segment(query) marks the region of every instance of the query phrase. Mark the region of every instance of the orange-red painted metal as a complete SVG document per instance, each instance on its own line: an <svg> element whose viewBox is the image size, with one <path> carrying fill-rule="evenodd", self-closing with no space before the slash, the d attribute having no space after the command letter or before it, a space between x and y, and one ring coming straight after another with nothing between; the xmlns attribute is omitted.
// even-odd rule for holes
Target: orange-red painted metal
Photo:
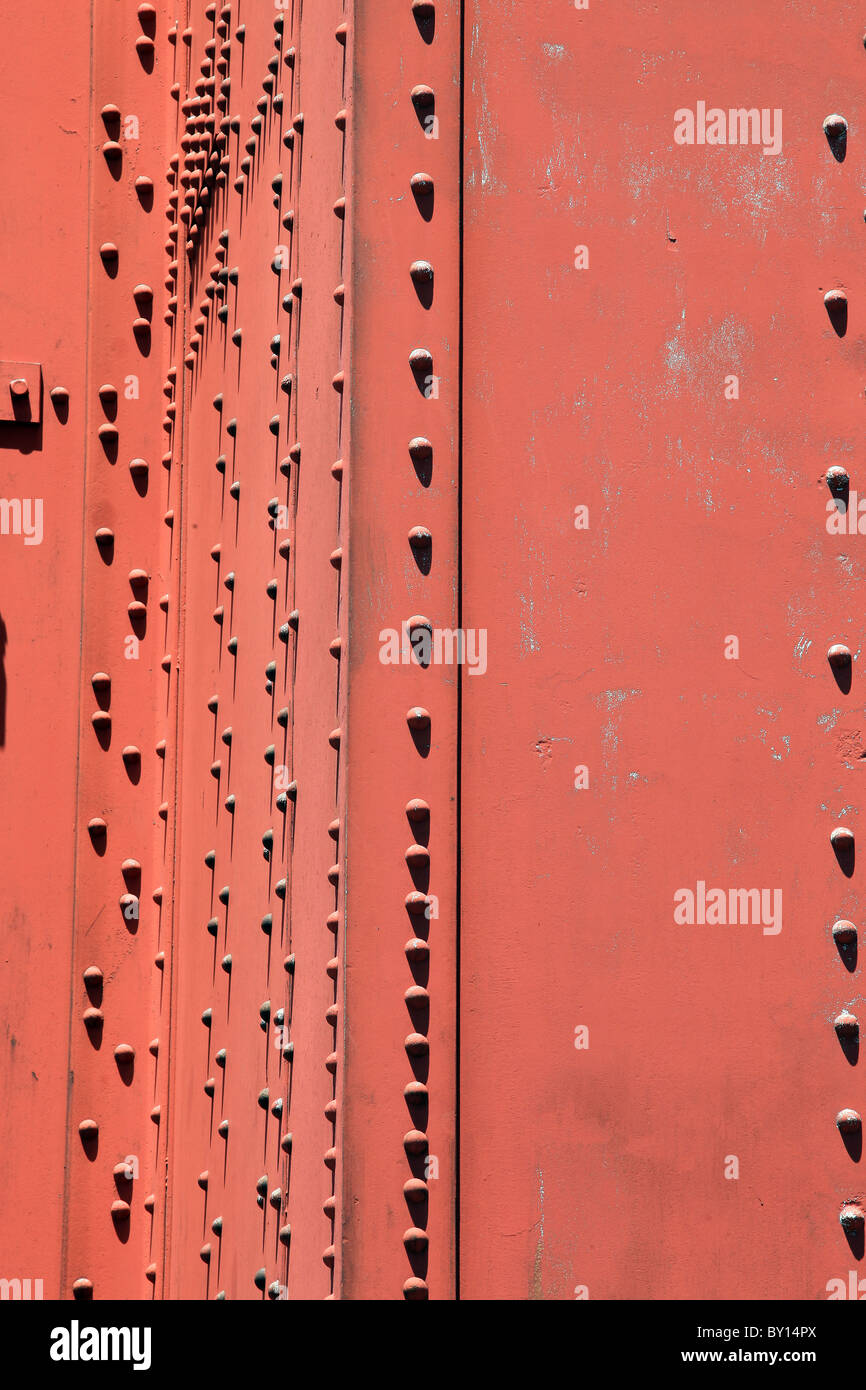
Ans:
<svg viewBox="0 0 866 1390"><path fill-rule="evenodd" d="M52 11L17 5L2 57L5 180L0 388L0 831L4 848L4 1181L0 1186L0 1294L97 1299L818 1299L848 1297L862 1274L859 905L859 455L863 22L851 0L800 7L570 0L94 1L68 20L60 55Z"/></svg>
<svg viewBox="0 0 866 1390"><path fill-rule="evenodd" d="M830 837L837 824L859 832L863 770L858 662L863 584L862 537L827 534L828 469L843 464L858 489L864 403L861 326L864 28L858 7L680 3L522 6L467 0L465 219L463 621L489 627L488 675L464 680L462 745L461 1292L465 1298L825 1299L862 1264L862 1229L845 1203L863 1201L861 1170L835 1116L863 1104L856 1050L833 1023L845 1009L856 1017L863 985L851 948L834 945L833 923L858 919L860 866L835 857ZM685 923L688 889L700 916L700 886L782 894L737 908L740 925ZM768 112L753 144L717 142L738 107ZM840 286L851 300L848 333L840 338L822 300ZM854 653L850 692L827 660L837 642ZM821 127L839 112L851 131L845 160ZM711 117L716 143L701 143L701 103Z"/></svg>

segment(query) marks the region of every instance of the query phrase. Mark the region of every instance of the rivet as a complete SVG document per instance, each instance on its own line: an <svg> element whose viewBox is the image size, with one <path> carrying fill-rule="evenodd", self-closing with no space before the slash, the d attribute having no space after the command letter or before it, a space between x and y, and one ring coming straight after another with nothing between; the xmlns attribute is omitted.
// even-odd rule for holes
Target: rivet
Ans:
<svg viewBox="0 0 866 1390"><path fill-rule="evenodd" d="M407 723L410 728L414 730L424 730L429 729L431 722L431 717L428 711L422 707L413 707L407 713Z"/></svg>
<svg viewBox="0 0 866 1390"><path fill-rule="evenodd" d="M428 349L422 348L417 348L412 350L409 356L409 364L414 373L419 374L428 374L432 372L433 364L433 360L432 355Z"/></svg>
<svg viewBox="0 0 866 1390"><path fill-rule="evenodd" d="M426 1152L428 1147L428 1142L427 1135L421 1131L416 1129L412 1129L405 1134L403 1141L404 1147L407 1153L418 1154Z"/></svg>
<svg viewBox="0 0 866 1390"><path fill-rule="evenodd" d="M423 1035L416 1032L411 1032L406 1038L404 1043L405 1049L410 1056L422 1056L429 1054L429 1040Z"/></svg>
<svg viewBox="0 0 866 1390"><path fill-rule="evenodd" d="M838 670L847 667L851 664L852 656L849 648L843 644L834 644L828 650L827 655L827 659L830 665Z"/></svg>
<svg viewBox="0 0 866 1390"><path fill-rule="evenodd" d="M833 940L843 947L850 947L855 943L858 936L858 930L852 922L843 919L839 922L835 922L833 928Z"/></svg>
<svg viewBox="0 0 866 1390"><path fill-rule="evenodd" d="M419 1253L427 1250L428 1246L428 1236L425 1231L417 1227L411 1227L403 1234L403 1242L407 1250L414 1253Z"/></svg>
<svg viewBox="0 0 866 1390"><path fill-rule="evenodd" d="M403 1191L404 1196L409 1203L416 1204L423 1202L428 1197L428 1190L426 1182L417 1178L411 1178L404 1183Z"/></svg>
<svg viewBox="0 0 866 1390"><path fill-rule="evenodd" d="M848 303L846 291L836 288L824 294L824 303L832 325L838 336L844 336L847 329Z"/></svg>
<svg viewBox="0 0 866 1390"><path fill-rule="evenodd" d="M841 1134L853 1134L860 1131L862 1126L861 1116L855 1110L846 1108L840 1111L836 1116L835 1123Z"/></svg>
<svg viewBox="0 0 866 1390"><path fill-rule="evenodd" d="M862 1207L857 1203L850 1202L844 1204L840 1212L839 1221L843 1228L848 1232L862 1232L864 1225L864 1213Z"/></svg>
<svg viewBox="0 0 866 1390"><path fill-rule="evenodd" d="M416 437L409 441L408 449L410 456L415 464L429 464L432 459L433 447L430 441L423 437Z"/></svg>
<svg viewBox="0 0 866 1390"><path fill-rule="evenodd" d="M859 1024L857 1018L851 1013L846 1010L838 1015L834 1021L834 1027L838 1035L845 1038L855 1038L859 1036ZM839 924L838 925L849 925L851 924Z"/></svg>
<svg viewBox="0 0 866 1390"><path fill-rule="evenodd" d="M410 187L417 198L428 197L434 192L434 182L432 178L429 174L422 172L418 172L411 177L410 182Z"/></svg>
<svg viewBox="0 0 866 1390"><path fill-rule="evenodd" d="M824 119L823 129L834 157L839 163L844 160L846 152L848 128L848 122L840 114L833 114Z"/></svg>
<svg viewBox="0 0 866 1390"><path fill-rule="evenodd" d="M854 835L850 828L845 826L841 826L835 828L831 833L830 840L835 850L851 850L854 845Z"/></svg>
<svg viewBox="0 0 866 1390"><path fill-rule="evenodd" d="M425 914L430 905L430 901L426 895L417 891L408 893L404 901L405 908L409 914L415 916Z"/></svg>

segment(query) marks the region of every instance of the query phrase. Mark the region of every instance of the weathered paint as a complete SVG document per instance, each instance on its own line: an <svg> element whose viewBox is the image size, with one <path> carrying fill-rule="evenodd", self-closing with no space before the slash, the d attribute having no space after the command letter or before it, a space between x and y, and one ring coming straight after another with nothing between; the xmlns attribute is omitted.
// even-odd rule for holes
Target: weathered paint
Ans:
<svg viewBox="0 0 866 1390"><path fill-rule="evenodd" d="M862 19L854 5L710 4L485 0L285 0L285 4L96 1L66 26L60 59L53 14L18 4L3 50L7 165L0 398L0 827L5 853L3 1122L7 1143L0 1223L0 1279L40 1280L48 1298L827 1299L862 1263L857 845L864 745L857 704L862 589L857 466L861 429ZM425 668L403 646L429 626L438 646ZM713 920L713 889L737 924ZM32 102L32 69L52 101Z"/></svg>

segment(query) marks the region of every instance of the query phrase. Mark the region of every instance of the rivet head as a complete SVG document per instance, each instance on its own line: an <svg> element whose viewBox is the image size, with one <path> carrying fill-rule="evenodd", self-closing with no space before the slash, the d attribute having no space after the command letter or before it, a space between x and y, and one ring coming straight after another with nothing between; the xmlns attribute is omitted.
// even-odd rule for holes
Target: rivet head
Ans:
<svg viewBox="0 0 866 1390"><path fill-rule="evenodd" d="M835 492L840 492L849 486L849 475L846 469L838 464L828 469L826 475L826 481L831 490Z"/></svg>
<svg viewBox="0 0 866 1390"><path fill-rule="evenodd" d="M838 1035L845 1038L856 1038L859 1034L859 1024L855 1015L846 1010L838 1015L834 1021L834 1027Z"/></svg>
<svg viewBox="0 0 866 1390"><path fill-rule="evenodd" d="M847 667L851 664L852 658L850 649L845 644L834 644L828 650L827 655L827 659L830 665L836 669L841 669Z"/></svg>
<svg viewBox="0 0 866 1390"><path fill-rule="evenodd" d="M846 292L839 287L824 294L824 304L833 329L838 337L844 337L847 331L848 315L848 300Z"/></svg>
<svg viewBox="0 0 866 1390"><path fill-rule="evenodd" d="M429 1041L425 1036L416 1032L412 1032L406 1037L404 1046L407 1053L411 1056L426 1056L429 1052Z"/></svg>
<svg viewBox="0 0 866 1390"><path fill-rule="evenodd" d="M862 1124L861 1117L855 1110L846 1108L842 1110L837 1114L835 1122L841 1134L853 1134L860 1131Z"/></svg>
<svg viewBox="0 0 866 1390"><path fill-rule="evenodd" d="M844 160L846 151L848 130L848 121L842 116L835 113L825 118L823 125L823 130L827 139L834 157L839 162Z"/></svg>
<svg viewBox="0 0 866 1390"><path fill-rule="evenodd" d="M835 828L831 833L830 839L834 849L841 850L851 850L854 845L854 835L852 830L846 826L840 826Z"/></svg>
<svg viewBox="0 0 866 1390"><path fill-rule="evenodd" d="M411 729L420 731L428 729L431 723L431 717L428 711L422 707L415 707L411 708L407 713L407 724ZM418 816L409 819L419 819L422 817Z"/></svg>
<svg viewBox="0 0 866 1390"><path fill-rule="evenodd" d="M404 904L407 912L413 916L424 915L430 905L430 901L426 895L418 891L414 891L407 894Z"/></svg>
<svg viewBox="0 0 866 1390"><path fill-rule="evenodd" d="M427 1250L428 1246L428 1237L427 1232L420 1228L416 1227L411 1227L403 1234L403 1243L407 1250L414 1253L419 1253Z"/></svg>
<svg viewBox="0 0 866 1390"><path fill-rule="evenodd" d="M429 261L423 260L416 260L410 266L410 276L416 285L423 285L432 282L434 274L432 265Z"/></svg>
<svg viewBox="0 0 866 1390"><path fill-rule="evenodd" d="M840 1212L839 1221L845 1231L849 1232L862 1232L864 1227L864 1212L862 1207L859 1203L849 1202L844 1204Z"/></svg>
<svg viewBox="0 0 866 1390"><path fill-rule="evenodd" d="M857 930L853 923L845 919L841 919L835 923L832 929L834 940L838 945L849 946L855 944L857 940Z"/></svg>

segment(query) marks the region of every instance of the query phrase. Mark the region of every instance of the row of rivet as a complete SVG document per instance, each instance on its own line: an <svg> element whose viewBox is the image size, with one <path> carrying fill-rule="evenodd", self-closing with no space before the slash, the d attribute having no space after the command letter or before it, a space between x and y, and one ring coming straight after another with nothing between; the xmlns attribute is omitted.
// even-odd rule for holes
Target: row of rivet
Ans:
<svg viewBox="0 0 866 1390"><path fill-rule="evenodd" d="M105 1025L104 1000L106 973L100 965L90 964L82 972L86 1000L81 1019L92 1047L99 1050ZM117 420L119 392L113 383L102 382L96 392L104 418L94 432L107 461L115 465L121 440ZM154 294L152 287L141 281L130 289L131 333L138 350L145 356L150 353ZM110 1203L110 1216L118 1239L124 1242L128 1239L133 1181L128 1158L113 1165L114 1200ZM101 148L106 168L115 184L122 178L121 111L114 103L106 103L99 111L105 134ZM107 752L112 740L111 675L97 670L90 679L97 706L89 719L100 747ZM119 867L125 889L118 902L125 927L134 935L138 930L142 872L140 860L127 856ZM126 606L134 641L139 642L146 636L149 574L144 568L133 568L128 577L132 598ZM144 70L153 71L156 10L145 2L136 8L141 32L133 43ZM133 1081L136 1051L131 1043L118 1043L112 1051L119 1078L128 1087ZM90 1116L78 1122L78 1134L85 1156L94 1161L98 1151L100 1125ZM121 759L130 783L136 785L141 779L142 757L140 748L129 743L121 750ZM132 458L127 467L136 493L144 499L149 487L149 465L144 458ZM99 244L99 255L107 277L116 280L121 262L117 242L106 240ZM103 816L90 816L87 827L92 846L100 856L106 853L109 827ZM93 535L99 555L105 565L113 563L115 532L101 525ZM141 173L132 181L137 201L145 212L151 210L154 182ZM74 1299L92 1299L95 1289L91 1279L81 1275L71 1283ZM155 1196L149 1193L142 1204L152 1218L155 1208ZM161 1116L161 1104L152 1106L149 1118L159 1127ZM150 1283L156 1282L157 1266L151 1262L144 1272ZM164 800L158 807L158 817L166 823L169 807ZM165 739L158 741L155 750L164 767ZM159 912L162 907L162 888L155 889L152 896ZM159 608L168 615L169 599L167 594L160 597ZM163 952L157 952L153 963L160 972L164 964ZM156 1060L159 1050L158 1039L151 1040L149 1051ZM170 658L163 658L163 670L170 671ZM64 409L69 393L62 393ZM58 391L51 394L57 405Z"/></svg>
<svg viewBox="0 0 866 1390"><path fill-rule="evenodd" d="M331 1286L327 1299L334 1300L335 1258L335 1239L337 1228L337 1131L338 1115L337 1086L339 1005L338 1001L341 955L343 943L340 931L342 890L340 865L337 861L329 871L328 878L335 891L335 905L325 924L334 937L333 952L324 968L333 985L332 1001L326 1011L326 1021L334 1030L333 1044L324 1066L331 1077L331 1096L325 1108L325 1120L331 1128L331 1142L322 1159L330 1174L331 1191L322 1208L330 1225L330 1240L323 1254L323 1261L330 1272ZM341 503L344 474L343 462L340 457L331 469L338 486L336 521L338 544L329 556L329 563L337 572L336 609L335 627L340 633L343 550L341 532ZM340 342L342 346L345 308L344 274L345 233L342 221L345 216L345 198L342 194L334 206L340 208L341 226L340 255L340 282L332 294L340 313ZM338 395L338 455L341 451L345 378L341 362L331 384ZM340 160L341 182L345 181L347 112L344 104L336 114L334 124L343 137L340 141ZM341 691L339 676L343 648L341 636L337 635L330 644L329 651L338 663L338 678L336 692L336 710L340 708ZM338 787L345 764L339 729L330 734L330 743L337 753ZM348 25L342 21L335 29L335 41L345 49L348 41ZM340 837L340 821L338 816L329 825L328 832L335 842L339 860ZM344 103L346 94L346 65L344 60L341 92Z"/></svg>
<svg viewBox="0 0 866 1390"><path fill-rule="evenodd" d="M403 1044L414 1076L403 1091L412 1126L404 1135L403 1146L411 1175L404 1185L403 1194L414 1221L403 1234L403 1243L414 1273L403 1282L403 1295L406 1300L425 1300L430 1296L426 1276L429 1238L427 1231L429 1188L426 1178L429 1102L427 1082L429 1074L429 978L431 902L429 895L430 858L429 845L431 808L422 798L412 798L404 809L415 838L406 850L405 859L414 886L404 901L415 930L405 945L405 953L413 983L405 990L404 999L412 1027ZM431 307L434 270L429 260L413 260L408 273L417 301L425 310ZM405 715L414 747L425 754L430 742L431 716L423 706L413 706ZM415 172L409 183L420 215L428 222L432 216L433 180L427 173ZM428 348L416 347L409 354L409 366L422 395L427 396L426 385L432 380L433 358ZM432 43L435 31L435 7L431 0L412 0L412 16L425 43ZM417 526L409 532L409 542L421 573L429 573L428 557L433 538L427 527ZM422 435L409 440L409 452L421 480L432 461L432 444ZM410 101L420 121L435 108L435 93L424 83L411 88ZM407 620L409 638L420 629L431 630L430 620L420 614Z"/></svg>
<svg viewBox="0 0 866 1390"><path fill-rule="evenodd" d="M839 1220L855 1258L862 1258L865 1214L861 1198L843 1200L839 1215ZM853 1108L842 1108L835 1117L835 1123L848 1153L854 1161L859 1161L862 1143L862 1118ZM859 1044L859 1023L855 1015L844 1008L834 1020L834 1029L848 1061L856 1061ZM833 925L832 935L843 964L851 971L856 967L857 949L857 929L849 920L839 920ZM837 642L828 649L827 658L839 688L845 694L851 689L852 653L846 645ZM843 289L833 289L824 294L824 304L832 326L839 338L847 333L848 297ZM826 118L822 126L833 156L840 164L846 158L848 125L843 117L835 114ZM831 831L830 840L842 871L848 876L853 872L854 836L849 826L838 826ZM826 481L838 505L847 510L849 477L845 469L835 465L827 471Z"/></svg>

